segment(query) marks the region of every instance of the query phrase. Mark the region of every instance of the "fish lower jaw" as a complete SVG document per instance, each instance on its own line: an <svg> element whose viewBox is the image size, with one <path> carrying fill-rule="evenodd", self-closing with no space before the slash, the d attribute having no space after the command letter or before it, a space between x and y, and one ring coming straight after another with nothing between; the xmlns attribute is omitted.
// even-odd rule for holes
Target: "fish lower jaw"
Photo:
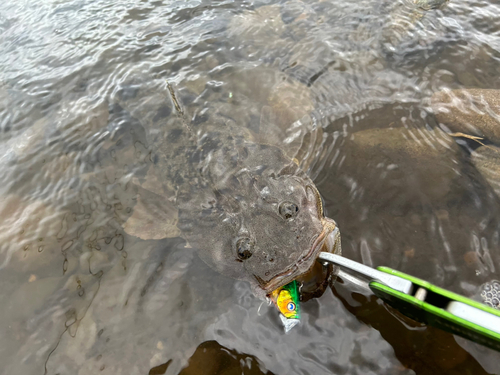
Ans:
<svg viewBox="0 0 500 375"><path fill-rule="evenodd" d="M331 219L325 218L323 221L323 230L316 240L308 253L297 261L291 268L275 277L265 285L261 287L267 296L268 295L278 288L289 283L309 271L313 266L320 252L324 251L337 254L340 254L340 232L335 222Z"/></svg>
<svg viewBox="0 0 500 375"><path fill-rule="evenodd" d="M322 247L320 252L327 252L339 255L342 253L341 246L340 232L337 226L335 226L335 227L328 235Z"/></svg>

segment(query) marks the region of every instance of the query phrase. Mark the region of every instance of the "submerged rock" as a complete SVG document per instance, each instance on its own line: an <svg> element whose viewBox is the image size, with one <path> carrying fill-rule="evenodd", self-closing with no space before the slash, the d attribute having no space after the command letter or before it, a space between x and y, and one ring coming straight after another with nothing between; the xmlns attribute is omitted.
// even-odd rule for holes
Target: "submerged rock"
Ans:
<svg viewBox="0 0 500 375"><path fill-rule="evenodd" d="M2 245L0 248L0 268L5 267L13 258L24 263L23 268L31 272L36 269L46 266L39 258L40 253L57 252L56 239L60 231L62 218L64 213L43 201L32 199L27 199L13 194L4 196L0 200L0 240ZM34 262L28 262L33 258L38 260Z"/></svg>
<svg viewBox="0 0 500 375"><path fill-rule="evenodd" d="M448 193L456 176L458 147L453 139L440 130L429 131L424 129L414 130L402 128L388 128L386 129L372 129L353 133L351 137L344 145L344 155L339 163L340 175L351 178L359 194L369 194L370 190L384 193L376 199L380 202L392 200L403 191L407 194L419 195L423 194L432 199L440 199Z"/></svg>
<svg viewBox="0 0 500 375"><path fill-rule="evenodd" d="M480 173L491 186L496 193L496 194L500 196L500 148L495 147L491 146L482 146L475 150L471 155L471 159L474 165Z"/></svg>
<svg viewBox="0 0 500 375"><path fill-rule="evenodd" d="M438 121L452 132L458 132L486 138L495 143L500 144L500 90L486 89L461 89L459 90L444 90L436 93L431 97L432 108Z"/></svg>
<svg viewBox="0 0 500 375"><path fill-rule="evenodd" d="M42 143L45 136L47 132L49 122L46 117L42 117L36 121L28 128L18 136L12 138L6 143L8 148L6 152L12 151L17 157L22 156L29 152L33 152Z"/></svg>

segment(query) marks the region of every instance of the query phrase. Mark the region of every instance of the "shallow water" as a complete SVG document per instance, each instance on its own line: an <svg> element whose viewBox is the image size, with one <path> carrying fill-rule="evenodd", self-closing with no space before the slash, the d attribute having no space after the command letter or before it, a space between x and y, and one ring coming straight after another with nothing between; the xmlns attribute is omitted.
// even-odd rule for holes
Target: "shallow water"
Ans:
<svg viewBox="0 0 500 375"><path fill-rule="evenodd" d="M340 224L344 256L373 266L386 265L465 295L474 296L484 282L499 278L500 199L468 159L473 143L449 141L443 135L429 130L438 127L430 109L429 96L443 88L500 88L500 6L494 1L453 0L440 10L417 10L410 1L241 1L67 1L8 2L0 4L0 165L3 182L0 186L0 300L0 360L5 374L137 374L268 373L324 374L464 374L499 373L499 354L448 334L407 321L373 297L354 292L339 282L321 297L303 304L303 323L285 336L274 307L261 304L246 283L223 277L205 265L178 235L177 219L158 171L158 151L167 121L176 115L165 81L172 83L192 124L208 122L215 110L252 131L266 131L265 108L278 110L276 120L287 130L272 139L287 144L296 130L294 121L309 114L313 131L304 134L298 157L325 199L327 214ZM389 138L392 155L405 152L406 144L426 145L426 151L396 163L388 162L388 151L375 140ZM271 87L283 77L295 83L276 93ZM151 206L141 206L143 189L154 195Z"/></svg>

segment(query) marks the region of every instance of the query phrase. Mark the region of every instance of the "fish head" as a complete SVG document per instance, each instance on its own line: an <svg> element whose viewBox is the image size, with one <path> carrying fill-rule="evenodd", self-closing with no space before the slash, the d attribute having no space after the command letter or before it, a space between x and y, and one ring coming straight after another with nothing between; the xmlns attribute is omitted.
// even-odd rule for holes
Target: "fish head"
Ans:
<svg viewBox="0 0 500 375"><path fill-rule="evenodd" d="M237 261L242 263L244 271L248 278L255 278L254 291L258 295L261 291L268 294L280 287L287 284L301 275L306 273L312 268L320 251L333 251L335 243L334 232L337 227L335 222L323 215L323 203L318 191L310 179L304 176L290 175L282 175L278 177L268 179L264 182L264 186L260 191L260 196L255 207L243 213L243 220L249 224L235 237L233 247Z"/></svg>
<svg viewBox="0 0 500 375"><path fill-rule="evenodd" d="M200 257L214 269L225 275L250 282L254 294L263 298L311 269L321 251L334 252L341 247L336 222L324 216L323 204L320 194L309 177L277 147L266 145L245 145L246 150L222 150L220 155L213 154L214 165L205 167L206 186L211 188L194 191L201 200L180 210L179 223L190 244L198 249ZM235 163L242 155L247 156ZM195 207L205 207L202 211Z"/></svg>

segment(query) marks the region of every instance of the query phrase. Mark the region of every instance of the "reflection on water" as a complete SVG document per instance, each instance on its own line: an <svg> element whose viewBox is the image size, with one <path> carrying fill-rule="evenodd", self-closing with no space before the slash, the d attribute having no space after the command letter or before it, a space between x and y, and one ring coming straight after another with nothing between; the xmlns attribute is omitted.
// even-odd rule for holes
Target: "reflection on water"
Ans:
<svg viewBox="0 0 500 375"><path fill-rule="evenodd" d="M325 201L327 214L340 224L345 256L368 264L389 266L468 296L477 295L481 285L498 277L500 224L496 154L490 155L472 138L448 136L444 131L463 132L482 137L481 143L499 146L495 133L472 127L454 128L447 116L436 109L436 92L452 93L451 102L476 120L479 115L498 121L498 95L500 70L499 7L494 1L453 1L435 10L409 1L257 1L235 3L227 1L73 1L40 0L35 3L19 1L0 4L0 167L3 178L0 187L0 301L0 360L6 373L44 374L149 373L267 373L429 374L494 373L500 355L430 328L413 325L370 296L356 295L339 283L322 297L303 304L303 323L285 336L274 308L262 305L247 283L227 278L209 268L180 236L178 213L172 199L176 191L167 164L190 155L185 133L171 132L180 122L165 81L174 85L187 121L194 130L205 130L222 119L245 137L280 148L299 163L316 184ZM472 88L496 90L468 92L479 97L470 108L454 89ZM185 146L183 154L164 145Z"/></svg>
<svg viewBox="0 0 500 375"><path fill-rule="evenodd" d="M247 355L238 353L237 351L231 350L222 346L215 341L206 341L199 345L193 355L189 360L189 364L178 374L185 375L194 375L203 373L222 374L236 374L259 375L263 374L272 375L270 371L263 372L260 364L257 358ZM170 361L166 363L150 370L149 375L165 374L168 368Z"/></svg>

